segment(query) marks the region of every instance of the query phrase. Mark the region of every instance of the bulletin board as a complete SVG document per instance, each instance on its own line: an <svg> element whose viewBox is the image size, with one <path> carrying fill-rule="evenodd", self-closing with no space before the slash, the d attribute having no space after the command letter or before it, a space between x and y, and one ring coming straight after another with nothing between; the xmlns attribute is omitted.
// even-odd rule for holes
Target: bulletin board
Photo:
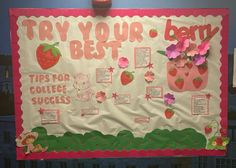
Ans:
<svg viewBox="0 0 236 168"><path fill-rule="evenodd" d="M229 140L227 136L227 51L228 11L224 9L112 9L108 11L87 9L20 9L12 8L10 12L12 56L13 64L16 123L16 141L17 159L37 159L115 157L187 156L211 155L224 156Z"/></svg>

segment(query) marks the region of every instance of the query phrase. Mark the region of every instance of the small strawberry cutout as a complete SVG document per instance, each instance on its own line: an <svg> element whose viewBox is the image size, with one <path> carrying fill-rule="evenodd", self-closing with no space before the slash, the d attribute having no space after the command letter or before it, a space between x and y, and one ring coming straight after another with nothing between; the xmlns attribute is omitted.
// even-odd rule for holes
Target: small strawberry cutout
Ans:
<svg viewBox="0 0 236 168"><path fill-rule="evenodd" d="M208 68L207 64L201 64L203 65L199 65L198 68L198 72L202 75L206 72Z"/></svg>
<svg viewBox="0 0 236 168"><path fill-rule="evenodd" d="M171 119L174 114L174 112L171 108L167 108L165 111L165 116L167 119Z"/></svg>
<svg viewBox="0 0 236 168"><path fill-rule="evenodd" d="M158 33L156 29L150 29L149 31L149 35L152 39L153 38L157 37Z"/></svg>
<svg viewBox="0 0 236 168"><path fill-rule="evenodd" d="M210 134L212 131L212 126L210 125L208 125L204 128L205 134Z"/></svg>
<svg viewBox="0 0 236 168"><path fill-rule="evenodd" d="M177 69L175 68L170 68L168 72L170 75L174 77L174 75L175 77L177 73Z"/></svg>
<svg viewBox="0 0 236 168"><path fill-rule="evenodd" d="M195 88L199 88L201 85L203 81L201 77L197 77L193 79L193 84Z"/></svg>
<svg viewBox="0 0 236 168"><path fill-rule="evenodd" d="M122 85L126 85L132 82L134 78L133 73L135 72L123 71L121 74L121 78L120 76Z"/></svg>
<svg viewBox="0 0 236 168"><path fill-rule="evenodd" d="M187 62L185 65L186 65L190 70L193 66L192 62Z"/></svg>
<svg viewBox="0 0 236 168"><path fill-rule="evenodd" d="M180 78L176 79L175 83L176 87L179 87L177 88L182 89L184 85L184 79L183 78Z"/></svg>

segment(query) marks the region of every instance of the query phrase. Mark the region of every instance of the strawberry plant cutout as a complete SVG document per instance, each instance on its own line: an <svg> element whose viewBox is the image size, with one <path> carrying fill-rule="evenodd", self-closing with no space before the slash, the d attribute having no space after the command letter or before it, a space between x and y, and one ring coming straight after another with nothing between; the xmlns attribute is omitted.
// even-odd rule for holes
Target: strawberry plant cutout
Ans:
<svg viewBox="0 0 236 168"><path fill-rule="evenodd" d="M123 71L121 74L121 78L120 76L122 85L126 85L132 82L134 78L134 77L133 73L135 72Z"/></svg>
<svg viewBox="0 0 236 168"><path fill-rule="evenodd" d="M199 88L201 85L203 81L201 77L197 77L193 79L193 84L195 88Z"/></svg>
<svg viewBox="0 0 236 168"><path fill-rule="evenodd" d="M225 150L226 148L226 146L229 142L229 138L225 135L227 134L222 134L221 132L223 128L219 129L219 123L217 121L213 120L213 121L204 127L205 134L207 137L208 142L207 143L206 149L216 149ZM225 130L227 130L226 128Z"/></svg>
<svg viewBox="0 0 236 168"><path fill-rule="evenodd" d="M56 47L59 43L60 42L55 42L57 43L51 44L53 45L45 43L41 44L37 47L36 54L37 59L38 63L43 70L49 69L50 68L57 64L61 56L61 54L60 50Z"/></svg>

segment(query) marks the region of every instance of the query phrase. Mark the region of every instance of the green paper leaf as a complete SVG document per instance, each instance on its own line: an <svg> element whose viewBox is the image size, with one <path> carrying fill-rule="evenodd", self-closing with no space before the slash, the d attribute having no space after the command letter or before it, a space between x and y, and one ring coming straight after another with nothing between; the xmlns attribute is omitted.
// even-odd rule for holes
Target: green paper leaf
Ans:
<svg viewBox="0 0 236 168"><path fill-rule="evenodd" d="M46 44L43 48L43 52L46 52L52 48L52 46L47 44L47 46Z"/></svg>
<svg viewBox="0 0 236 168"><path fill-rule="evenodd" d="M57 50L56 52L55 48L51 48L53 49L51 50L54 57L58 56L57 55Z"/></svg>
<svg viewBox="0 0 236 168"><path fill-rule="evenodd" d="M62 55L59 49L58 48L54 48L57 54L56 53L56 57L58 55L62 56Z"/></svg>
<svg viewBox="0 0 236 168"><path fill-rule="evenodd" d="M209 49L205 55L205 56L207 59L210 54L210 52Z"/></svg>
<svg viewBox="0 0 236 168"><path fill-rule="evenodd" d="M165 51L159 50L157 52L162 55L166 56Z"/></svg>

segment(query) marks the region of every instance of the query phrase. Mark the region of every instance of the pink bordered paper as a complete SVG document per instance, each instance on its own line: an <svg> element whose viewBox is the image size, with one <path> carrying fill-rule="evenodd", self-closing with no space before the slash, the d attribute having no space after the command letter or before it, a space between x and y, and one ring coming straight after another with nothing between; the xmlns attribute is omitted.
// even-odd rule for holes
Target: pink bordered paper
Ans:
<svg viewBox="0 0 236 168"><path fill-rule="evenodd" d="M204 17L208 16L215 17L219 16L222 17L221 24L221 29L219 33L221 37L220 43L221 47L219 55L222 55L220 60L221 64L219 71L221 73L220 80L220 114L221 119L219 122L221 130L227 130L227 85L228 77L227 73L228 69L227 55L228 37L228 9L112 9L106 12L102 10L82 9L30 9L10 8L10 23L12 55L14 86L14 96L16 120L16 137L20 136L23 132L31 130L24 130L23 125L23 117L24 112L21 107L23 103L21 90L22 86L21 79L22 75L20 70L21 66L19 61L21 57L19 53L20 47L18 42L20 40L17 32L20 28L17 23L17 22L21 16L28 17L33 17L37 18L41 16L46 17L53 17L55 18L60 16L69 17L71 16L76 17L87 17L89 16L94 17L101 15L104 17L136 17L134 16L143 17L159 17L163 16L168 18L175 17ZM99 158L122 157L145 157L168 156L222 156L226 154L226 150L210 149L192 149L188 148L184 149L144 149L140 150L136 149L112 150L89 150L67 151L63 150L57 151L49 151L33 152L27 155L21 147L16 147L17 155L17 159L20 160L47 159L70 158ZM146 103L163 102L162 97L147 101L145 99L146 87L152 87L151 84L147 84L144 80L142 81L147 85L143 87L143 95L140 96L140 103L145 102ZM101 104L98 104L97 107L102 108L106 106L109 102L114 105L112 99L108 95L113 92L105 89L109 85L104 85L104 92L106 92L107 97L106 101ZM113 72L112 74L112 85L116 82L119 83L120 78L119 73ZM163 81L160 81L158 73L154 71L157 76L155 79L156 83L152 86L164 86ZM87 103L93 95L93 93L96 89L92 86L90 90L91 97L86 97ZM49 124L59 124L63 118L61 118L65 111L60 111L60 122L59 119L54 123ZM137 69L138 73L135 73L135 76L140 73L143 78L142 69L145 73L145 67ZM129 69L127 71L135 70L134 62L129 64ZM130 86L135 83L136 77L126 85ZM106 67L114 67L118 70L117 63L113 65L106 65ZM88 86L94 80L90 77L89 81L86 79ZM130 60L135 61L134 54L130 54ZM150 47L140 45L137 43L135 47ZM163 94L169 91L163 88ZM127 107L131 108L132 104L127 104ZM121 88L114 88L117 92ZM96 69L93 70L89 71L96 73ZM102 110L99 110L99 115L102 114ZM158 36L163 36L162 35L159 31ZM157 51L151 51L152 55ZM197 91L196 94L192 94L191 96L198 95ZM190 116L191 114L191 107L187 107L190 109ZM215 95L211 95L213 100ZM131 96L131 100L136 96ZM132 47L131 52L135 51ZM153 61L154 56L152 56L152 63ZM175 105L179 102L176 100ZM125 88L126 86L122 86L120 87ZM168 44L164 43L166 47ZM151 118L148 123L152 121ZM154 68L157 66L155 63ZM203 95L200 92L199 95ZM163 110L165 107L163 104Z"/></svg>

